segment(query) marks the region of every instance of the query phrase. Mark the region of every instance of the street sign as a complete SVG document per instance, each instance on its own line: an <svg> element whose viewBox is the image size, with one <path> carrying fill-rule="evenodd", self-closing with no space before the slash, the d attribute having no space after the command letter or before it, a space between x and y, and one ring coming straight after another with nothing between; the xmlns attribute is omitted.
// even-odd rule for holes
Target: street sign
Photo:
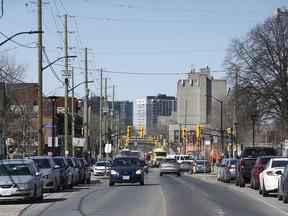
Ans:
<svg viewBox="0 0 288 216"><path fill-rule="evenodd" d="M288 150L288 139L286 139L285 142L284 146L286 150L287 148Z"/></svg>
<svg viewBox="0 0 288 216"><path fill-rule="evenodd" d="M105 153L111 153L111 151L112 145L108 143L106 144L105 145Z"/></svg>

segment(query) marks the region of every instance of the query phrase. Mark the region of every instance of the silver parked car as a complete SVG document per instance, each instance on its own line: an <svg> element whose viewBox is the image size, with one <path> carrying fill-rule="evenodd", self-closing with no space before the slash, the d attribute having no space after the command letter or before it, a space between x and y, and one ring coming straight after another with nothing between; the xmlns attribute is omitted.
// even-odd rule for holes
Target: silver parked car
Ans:
<svg viewBox="0 0 288 216"><path fill-rule="evenodd" d="M31 159L37 164L41 171L43 176L43 188L44 190L48 190L53 192L60 191L61 185L60 173L59 166L55 164L51 157L45 156L31 156L27 158L30 159Z"/></svg>
<svg viewBox="0 0 288 216"><path fill-rule="evenodd" d="M33 160L27 159L11 159L7 160L0 160L0 200L14 200L25 199L34 201L43 199L43 180L42 173L37 165Z"/></svg>
<svg viewBox="0 0 288 216"><path fill-rule="evenodd" d="M227 161L227 162L224 168L223 169L223 177L222 181L228 183L232 180L235 180L236 174L236 164L238 159L236 158L229 158Z"/></svg>
<svg viewBox="0 0 288 216"><path fill-rule="evenodd" d="M60 166L59 171L60 169L61 179L61 186L63 190L70 188L68 189L73 189L73 173L72 169L69 165L65 157L59 156L55 156L57 157L52 157L52 158L55 163L55 164Z"/></svg>

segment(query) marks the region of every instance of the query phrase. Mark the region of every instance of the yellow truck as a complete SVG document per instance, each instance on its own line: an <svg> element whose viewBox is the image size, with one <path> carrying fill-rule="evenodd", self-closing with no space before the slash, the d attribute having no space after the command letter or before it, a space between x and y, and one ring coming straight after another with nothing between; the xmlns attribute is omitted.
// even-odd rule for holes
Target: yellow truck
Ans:
<svg viewBox="0 0 288 216"><path fill-rule="evenodd" d="M153 150L152 159L152 167L159 167L162 162L163 158L166 158L167 154L167 152L162 148L156 148Z"/></svg>

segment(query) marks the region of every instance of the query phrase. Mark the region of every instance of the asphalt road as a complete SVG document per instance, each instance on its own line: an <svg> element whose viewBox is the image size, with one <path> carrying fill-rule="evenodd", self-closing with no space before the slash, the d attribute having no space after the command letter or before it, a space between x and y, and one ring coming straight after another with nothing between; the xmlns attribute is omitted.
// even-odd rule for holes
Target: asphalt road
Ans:
<svg viewBox="0 0 288 216"><path fill-rule="evenodd" d="M209 216L238 215L280 216L287 215L286 210L288 205L278 201L276 196L264 197L260 196L257 191L251 190L248 185L244 188L236 187L234 183L227 184L218 181L211 175L200 175L202 174L190 175L184 174L179 177L175 175L165 175L160 177L158 168L154 168L147 174L145 174L145 185L135 184L117 184L113 187L109 187L107 177L96 177L92 176L92 180L90 184L82 184L70 190L62 191L58 193L44 193L44 200L36 203L14 202L5 202L0 204L0 212L1 216L66 216L156 216L205 215Z"/></svg>

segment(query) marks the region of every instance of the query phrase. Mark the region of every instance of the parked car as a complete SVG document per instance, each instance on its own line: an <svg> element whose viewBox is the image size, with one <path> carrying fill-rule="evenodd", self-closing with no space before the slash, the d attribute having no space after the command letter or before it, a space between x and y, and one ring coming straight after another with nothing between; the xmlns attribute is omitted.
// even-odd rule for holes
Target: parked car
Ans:
<svg viewBox="0 0 288 216"><path fill-rule="evenodd" d="M191 166L193 162L191 161L184 161L186 160L182 161L180 164L180 167L182 172L189 172L189 171L191 168Z"/></svg>
<svg viewBox="0 0 288 216"><path fill-rule="evenodd" d="M250 179L251 189L258 190L259 190L260 181L259 179L260 173L264 170L266 165L271 158L275 158L280 157L282 156L270 156L264 155L266 156L258 156L254 165L250 172L251 179L250 177Z"/></svg>
<svg viewBox="0 0 288 216"><path fill-rule="evenodd" d="M59 165L61 180L61 185L62 189L73 189L73 173L72 169L69 165L65 157L59 156L55 156L57 157L52 157L52 158L56 165Z"/></svg>
<svg viewBox="0 0 288 216"><path fill-rule="evenodd" d="M286 165L288 164L288 158L271 158L266 165L265 169L260 173L259 180L260 178L259 194L261 194L264 196L268 196L270 192L277 192L278 188L278 180Z"/></svg>
<svg viewBox="0 0 288 216"><path fill-rule="evenodd" d="M278 181L278 185L277 196L278 200L283 200L283 203L288 203L288 165L286 165L283 171L282 173L281 171ZM277 172L279 172L278 170Z"/></svg>
<svg viewBox="0 0 288 216"><path fill-rule="evenodd" d="M85 158L78 158L79 162L80 162L83 176L82 177L82 183L90 183L91 181L91 172L90 167L88 163Z"/></svg>
<svg viewBox="0 0 288 216"><path fill-rule="evenodd" d="M175 174L179 177L181 174L181 169L179 164L176 158L164 158L162 164L160 164L160 176L162 176L164 174Z"/></svg>
<svg viewBox="0 0 288 216"><path fill-rule="evenodd" d="M61 182L60 177L61 179L60 172L60 166L56 165L52 158L47 156L29 156L31 157L27 157L27 158L32 160L37 164L41 171L43 176L43 188L44 190L48 190L53 192L60 191L61 186Z"/></svg>
<svg viewBox="0 0 288 216"><path fill-rule="evenodd" d="M72 172L73 185L75 186L78 185L79 181L79 169L74 158L72 157L65 157L65 158L67 161L69 165L72 169L71 168Z"/></svg>
<svg viewBox="0 0 288 216"><path fill-rule="evenodd" d="M221 181L223 177L224 166L226 166L226 162L229 160L227 158L223 158L225 159L222 159L219 165L218 165L216 170L217 178L218 181Z"/></svg>
<svg viewBox="0 0 288 216"><path fill-rule="evenodd" d="M33 160L27 159L10 159L8 160L0 160L0 200L16 200L23 199L36 201L35 200L43 200L43 180L42 173L37 165Z"/></svg>
<svg viewBox="0 0 288 216"><path fill-rule="evenodd" d="M135 183L139 181L140 185L144 185L144 172L143 168L140 163L140 161L138 157L129 157L123 156L125 157L118 157L114 159L111 168L109 179L109 186L114 186L116 182L117 183Z"/></svg>
<svg viewBox="0 0 288 216"><path fill-rule="evenodd" d="M93 175L96 176L101 176L108 175L110 172L111 165L109 161L98 161L98 163L97 161L93 167Z"/></svg>
<svg viewBox="0 0 288 216"><path fill-rule="evenodd" d="M196 163L195 169L195 173L211 173L211 167L209 162L207 161L209 160L197 160Z"/></svg>
<svg viewBox="0 0 288 216"><path fill-rule="evenodd" d="M223 174L222 181L228 183L232 180L235 180L236 174L236 164L238 159L236 158L229 158L226 163L224 167L223 168Z"/></svg>
<svg viewBox="0 0 288 216"><path fill-rule="evenodd" d="M140 163L143 168L145 173L148 173L149 171L149 167L145 159L144 158L142 159L141 157L140 162Z"/></svg>
<svg viewBox="0 0 288 216"><path fill-rule="evenodd" d="M245 183L250 183L251 175L250 177L250 172L254 165L258 156L271 155L277 156L277 152L275 148L269 147L260 147L253 146L249 147L245 147L242 151L238 159L236 166L236 173L235 182L236 186L245 187Z"/></svg>

